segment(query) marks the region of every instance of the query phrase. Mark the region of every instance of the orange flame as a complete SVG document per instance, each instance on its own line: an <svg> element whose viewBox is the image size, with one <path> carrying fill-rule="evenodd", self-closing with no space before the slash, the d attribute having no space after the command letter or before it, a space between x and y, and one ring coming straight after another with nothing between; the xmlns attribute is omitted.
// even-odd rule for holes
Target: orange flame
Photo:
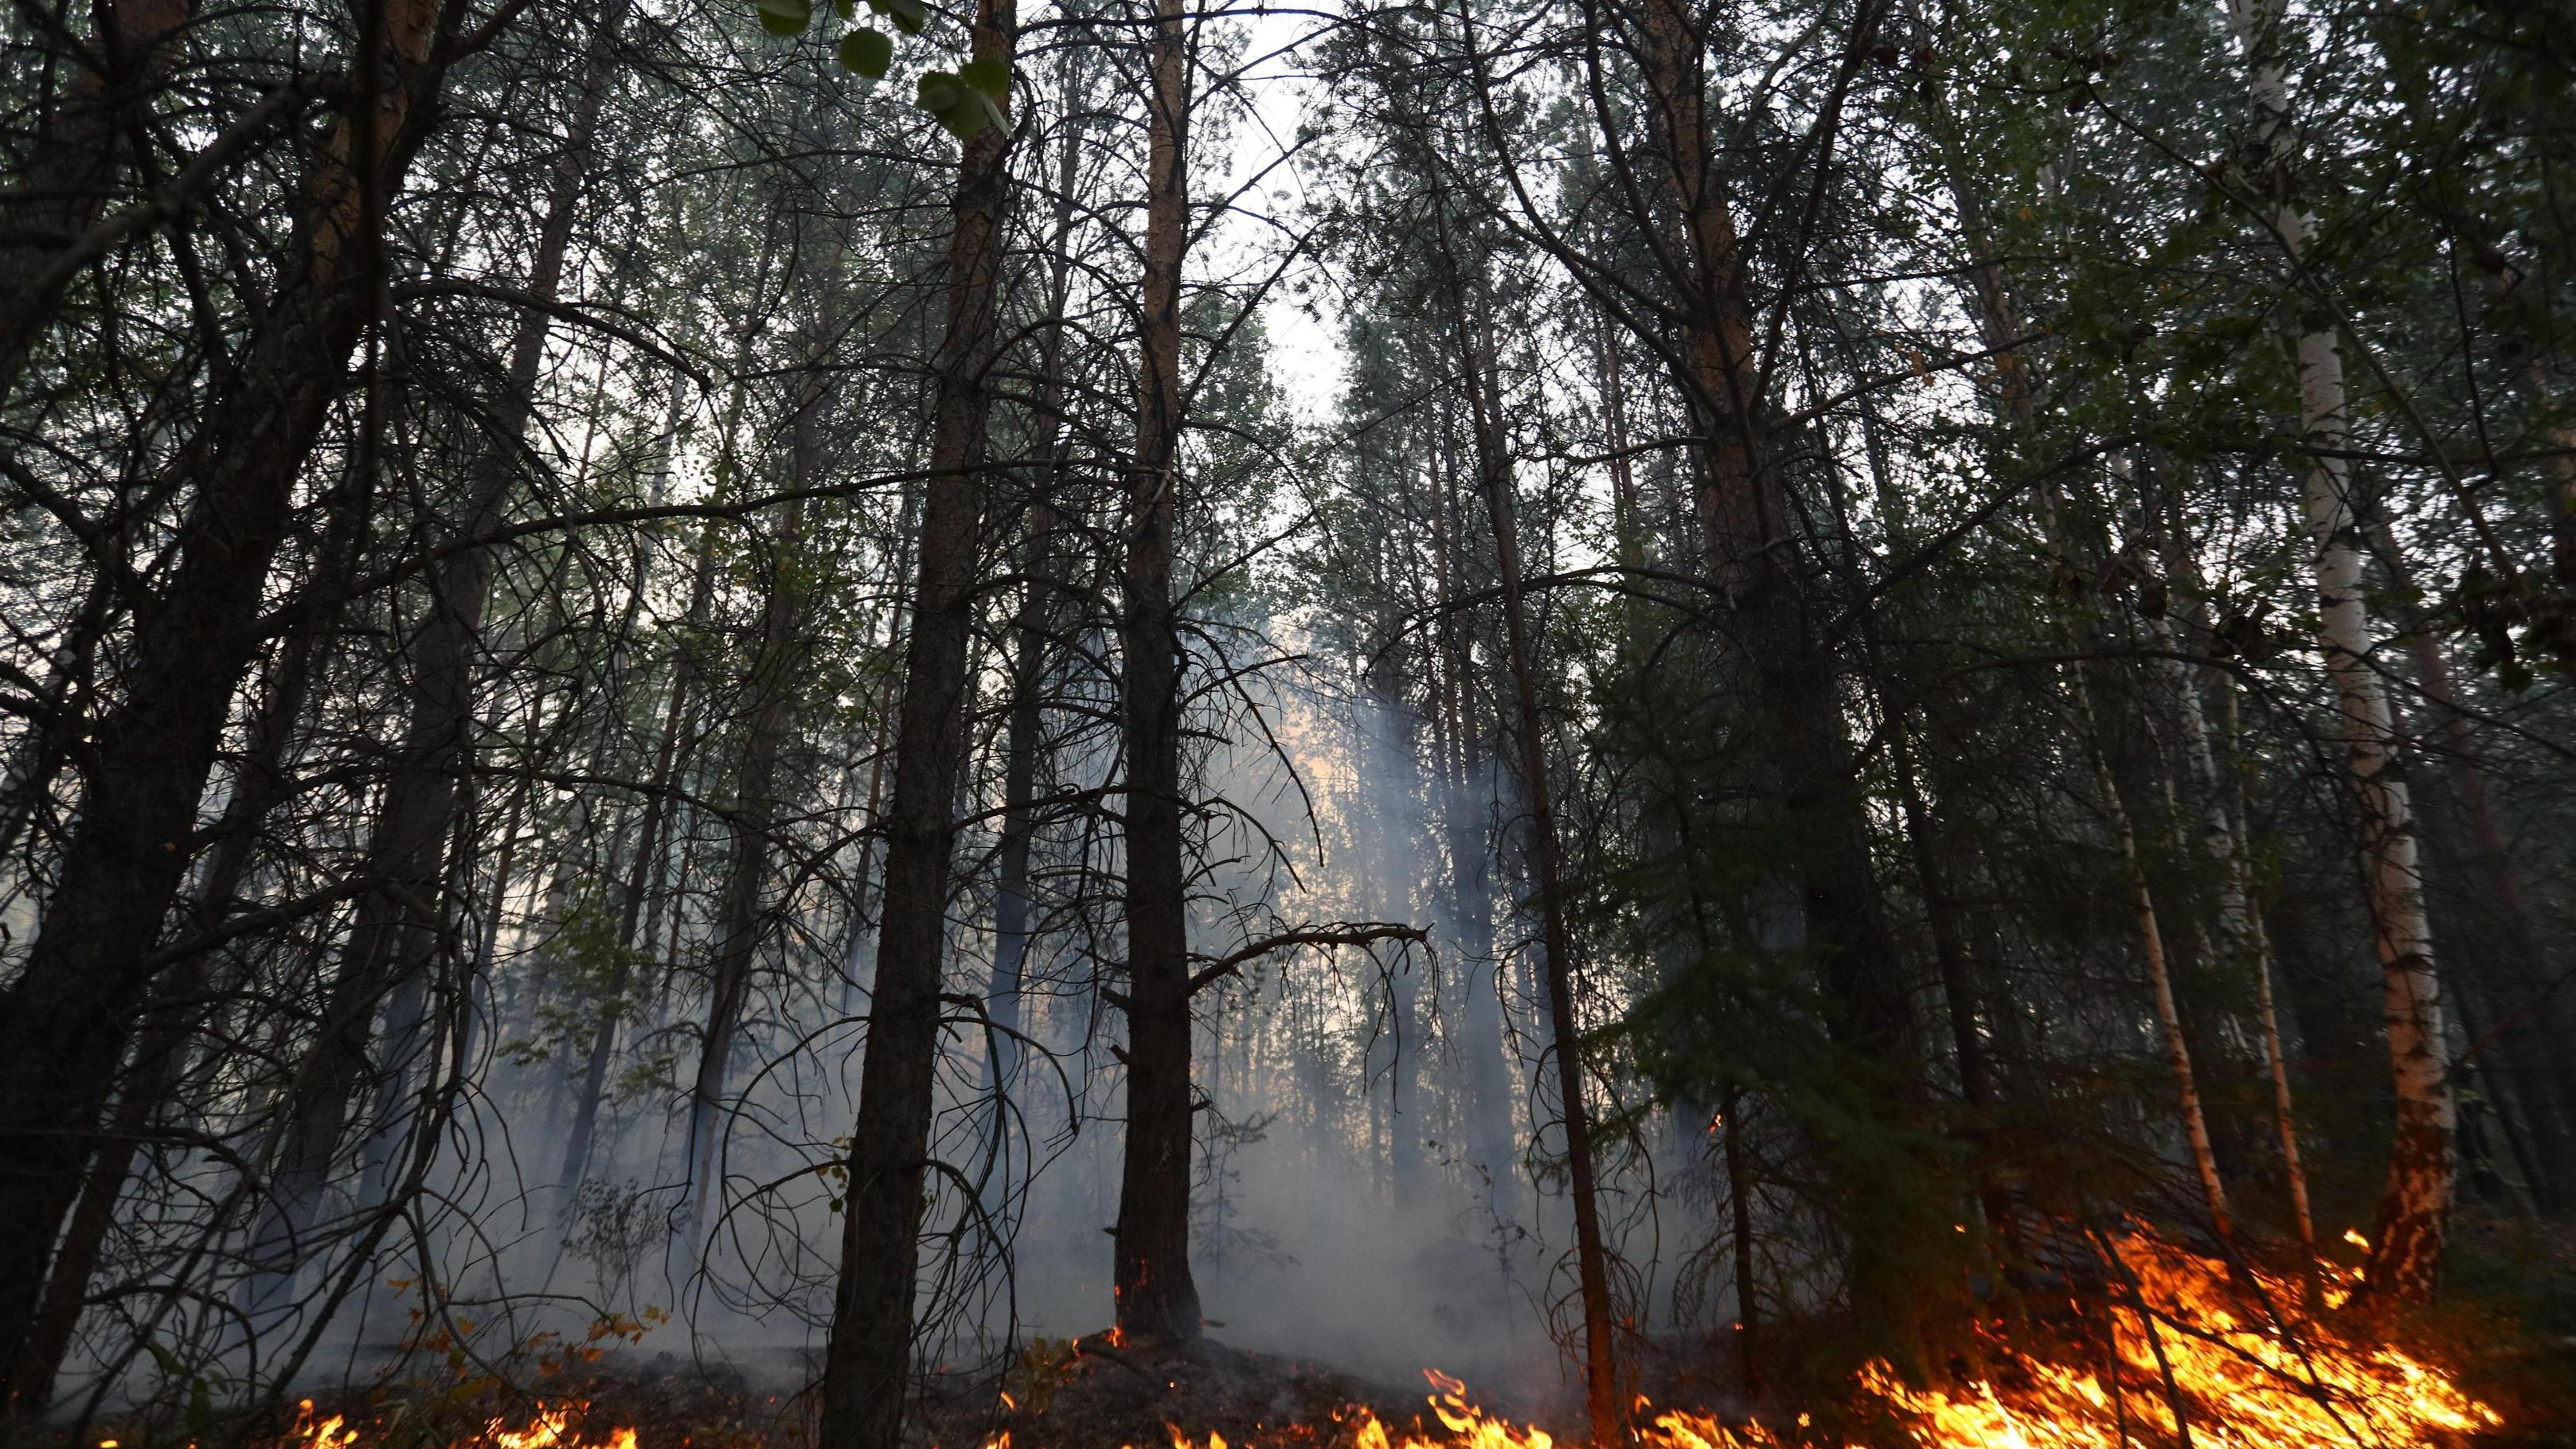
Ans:
<svg viewBox="0 0 2576 1449"><path fill-rule="evenodd" d="M2356 1341L2344 1324L2298 1316L2296 1287L2265 1274L2253 1278L2273 1307L2258 1314L2233 1287L2223 1263L2138 1236L2115 1245L2134 1300L2113 1314L2113 1350L2122 1368L2108 1383L2093 1367L2026 1361L2010 1387L1983 1380L1940 1390L1907 1385L1885 1363L1872 1364L1858 1377L1858 1402L1882 1412L1919 1449L2115 1449L2180 1442L2187 1426L2192 1444L2210 1449L2456 1449L2474 1435L2501 1427L2502 1416L2461 1389L2446 1372L2391 1346ZM1373 1416L1361 1410L1355 1449L1556 1449L1547 1431L1497 1419L1469 1402L1461 1381L1430 1370L1430 1405L1446 1436L1396 1438ZM1684 1411L1659 1412L1639 1401L1641 1449L1782 1449L1815 1442L1804 1414L1791 1431ZM2324 1301L2330 1310L2348 1301L2358 1274L2327 1268ZM1199 1442L1173 1427L1171 1449L1229 1449L1220 1435Z"/></svg>
<svg viewBox="0 0 2576 1449"><path fill-rule="evenodd" d="M467 1445L497 1449L640 1449L636 1432L632 1427L615 1427L604 1441L585 1440L581 1431L573 1427L575 1416L588 1408L581 1404L538 1405L536 1416L523 1427L513 1428L506 1419L490 1419L479 1436L460 1442L459 1449ZM345 1415L336 1414L316 1422L314 1404L310 1399L300 1402L297 1426L285 1449L357 1449L360 1431L348 1425Z"/></svg>

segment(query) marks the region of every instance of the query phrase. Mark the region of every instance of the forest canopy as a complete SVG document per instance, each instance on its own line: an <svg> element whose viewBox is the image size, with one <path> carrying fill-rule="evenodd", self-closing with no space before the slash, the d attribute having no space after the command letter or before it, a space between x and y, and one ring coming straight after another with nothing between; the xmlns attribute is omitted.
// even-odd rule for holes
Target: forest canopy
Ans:
<svg viewBox="0 0 2576 1449"><path fill-rule="evenodd" d="M2563 0L1333 0L1307 7L1173 0L18 0L0 37L0 1441L271 1443L314 1393L509 1393L631 1341L786 1402L777 1435L843 1449L982 1440L1089 1449L1071 1405L1306 1357L1365 1385L1444 1366L1571 1441L2023 1444L1962 1406L2118 1443L2447 1444L2543 1427L2576 1400L2576 566L2576 11ZM1481 1421L1439 1378L1433 1438Z"/></svg>

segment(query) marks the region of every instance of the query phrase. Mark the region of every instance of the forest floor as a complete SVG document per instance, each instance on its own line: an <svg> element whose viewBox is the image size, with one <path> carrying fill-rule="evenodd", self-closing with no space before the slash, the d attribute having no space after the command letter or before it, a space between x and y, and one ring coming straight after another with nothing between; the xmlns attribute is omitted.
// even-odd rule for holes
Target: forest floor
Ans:
<svg viewBox="0 0 2576 1449"><path fill-rule="evenodd" d="M1004 1442L1021 1449L1175 1449L1176 1430L1200 1449L1219 1436L1228 1444L1350 1449L1370 1413L1400 1440L1409 1427L1436 1436L1422 1387L1373 1385L1305 1361L1238 1350L1211 1341L1160 1349L1132 1349L1098 1333L1079 1340L1037 1340L996 1386L988 1375L932 1381L930 1402L909 1429L908 1441L925 1449L976 1449ZM452 1378L437 1373L315 1395L292 1426L217 1419L190 1431L189 1441L286 1449L615 1449L625 1429L646 1449L809 1449L815 1442L812 1396L678 1354L629 1352L544 1367L520 1358ZM76 1446L67 1425L31 1437L47 1449L168 1440L143 1424L110 1417L88 1425Z"/></svg>
<svg viewBox="0 0 2576 1449"><path fill-rule="evenodd" d="M622 1449L624 1429L645 1449L814 1449L810 1358L720 1364L688 1352L643 1348L644 1324L626 1323L604 1337L470 1362L461 1352L419 1354L375 1384L320 1394L299 1425L190 1412L185 1442L281 1449ZM1104 1334L1027 1343L1003 1373L934 1373L907 1442L925 1449L1218 1449L1353 1449L1372 1416L1398 1444L1412 1433L1436 1444L1454 1439L1431 1415L1424 1381L1377 1381L1294 1357L1245 1351L1214 1341L1145 1349ZM2576 1234L2468 1210L2455 1236L2447 1305L2405 1326L2432 1362L2449 1365L2463 1388L2501 1413L2501 1423L2469 1441L2484 1446L2576 1446ZM1721 1344L1661 1340L1647 1346L1638 1387L1658 1405L1718 1411L1741 1400ZM1479 1397L1504 1416L1569 1428L1578 1419L1564 1385L1481 1383ZM85 1425L75 1446L70 1425L25 1437L50 1449L181 1443L170 1428L110 1418ZM1849 1384L1820 1378L1774 1386L1774 1418L1807 1406L1828 1417ZM1784 1367L1834 1325L1773 1323ZM2052 1357L2044 1336L2019 1346L2037 1360ZM317 1432L334 1415L347 1425L336 1435Z"/></svg>
<svg viewBox="0 0 2576 1449"><path fill-rule="evenodd" d="M1312 1444L1318 1449L1349 1449L1368 1411L1396 1433L1426 1413L1421 1389L1369 1384L1305 1361L1233 1349L1211 1340L1152 1349L1122 1346L1103 1334L1070 1341L1039 1340L1025 1350L996 1395L978 1395L933 1408L924 1426L932 1443L956 1449L989 1443L1006 1431L1024 1449L1167 1449L1178 1434L1205 1449L1214 1435L1233 1445Z"/></svg>

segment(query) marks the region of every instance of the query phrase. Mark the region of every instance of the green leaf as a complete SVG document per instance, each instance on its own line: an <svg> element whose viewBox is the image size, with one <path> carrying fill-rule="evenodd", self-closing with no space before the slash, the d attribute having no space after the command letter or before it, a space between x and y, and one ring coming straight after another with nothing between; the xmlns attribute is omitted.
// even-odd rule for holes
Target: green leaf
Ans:
<svg viewBox="0 0 2576 1449"><path fill-rule="evenodd" d="M832 8L836 17L845 23L855 19L856 11L855 0L832 0Z"/></svg>
<svg viewBox="0 0 2576 1449"><path fill-rule="evenodd" d="M957 74L961 81L998 103L1006 96L1010 80L1010 70L1007 62L1001 58L989 56L972 60L961 66Z"/></svg>
<svg viewBox="0 0 2576 1449"><path fill-rule="evenodd" d="M879 14L889 17L899 31L906 35L918 35L925 29L929 18L926 0L870 0L871 8Z"/></svg>
<svg viewBox="0 0 2576 1449"><path fill-rule="evenodd" d="M943 124L962 141L968 141L985 128L1005 126L1006 119L992 98L971 90L957 113L941 118Z"/></svg>
<svg viewBox="0 0 2576 1449"><path fill-rule="evenodd" d="M757 0L759 18L764 29L773 36L792 38L803 33L812 22L811 0Z"/></svg>
<svg viewBox="0 0 2576 1449"><path fill-rule="evenodd" d="M991 97L951 72L934 70L922 74L917 85L917 103L961 141L970 141L985 128L1003 122L1000 110Z"/></svg>
<svg viewBox="0 0 2576 1449"><path fill-rule="evenodd" d="M889 36L872 28L861 28L845 34L838 45L838 58L843 67L866 79L881 80L888 70L893 54L893 41Z"/></svg>

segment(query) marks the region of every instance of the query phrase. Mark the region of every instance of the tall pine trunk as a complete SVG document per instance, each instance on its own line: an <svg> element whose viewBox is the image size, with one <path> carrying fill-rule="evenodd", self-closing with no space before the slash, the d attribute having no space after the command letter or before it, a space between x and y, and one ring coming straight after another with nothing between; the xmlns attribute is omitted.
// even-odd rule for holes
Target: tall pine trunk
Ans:
<svg viewBox="0 0 2576 1449"><path fill-rule="evenodd" d="M1472 417L1478 465L1493 537L1517 727L1518 760L1528 815L1544 952L1543 974L1575 1232L1587 1418L1593 1446L1610 1446L1624 1441L1626 1402L1619 1383L1607 1246L1601 1220L1579 1019L1574 1000L1575 947L1551 786L1536 657L1523 595L1512 468L1493 365L1491 331L1470 318L1467 288L1458 286L1455 325L1458 358Z"/></svg>
<svg viewBox="0 0 2576 1449"><path fill-rule="evenodd" d="M686 1129L688 1212L683 1258L691 1268L700 1260L714 1229L709 1210L720 1205L721 1123L753 970L770 921L764 899L771 872L771 843L781 814L780 760L793 724L798 629L804 612L803 504L800 500L785 508L770 550L769 580L758 647L750 675L750 707L728 823L731 846L710 967L709 1002L691 1091ZM828 322L817 330L816 364L791 427L799 488L812 473L818 449L811 414L821 399L819 354L830 334Z"/></svg>
<svg viewBox="0 0 2576 1449"><path fill-rule="evenodd" d="M1065 343L1072 265L1071 247L1082 144L1080 49L1066 49L1059 58L1061 135L1047 255L1046 314L1036 395L1035 495L1027 507L1024 534L1028 580L1013 626L1013 651L994 920L994 960L985 1005L991 1024L986 1085L993 1099L983 1189L988 1214L1007 1196L1010 1095L1017 1083L1026 1015L1023 1002L1027 959L1033 943L1030 920L1035 799L1044 740L1044 699L1050 671L1061 543L1054 503L1067 474Z"/></svg>
<svg viewBox="0 0 2576 1449"><path fill-rule="evenodd" d="M1513 1214L1510 1194L1520 1161L1513 1130L1513 1085L1519 1074L1505 1025L1503 972L1496 952L1487 822L1492 804L1464 628L1456 610L1461 516L1454 468L1443 466L1447 450L1435 447L1431 452L1436 583L1439 715L1441 722L1440 811L1449 861L1452 926L1465 973L1465 999L1456 1051L1466 1058L1467 1135L1471 1161L1485 1176L1487 1206L1499 1225Z"/></svg>
<svg viewBox="0 0 2576 1449"><path fill-rule="evenodd" d="M193 8L186 0L106 0L89 8L96 25L84 48L70 50L79 71L52 106L20 182L0 195L0 311L0 401L9 397L36 337L50 323L68 278L61 269L79 239L101 221L118 181L129 139L150 131L149 102L168 74Z"/></svg>
<svg viewBox="0 0 2576 1449"><path fill-rule="evenodd" d="M50 1269L27 1362L9 1376L24 1409L40 1412L50 1401L129 1178L187 1065L191 1042L202 1029L217 980L208 950L175 962L157 987L114 1107ZM287 791L287 755L317 672L323 668L338 611L329 610L285 640L224 809L211 834L217 839L183 929L211 931L234 915L255 859L259 826ZM319 571L326 591L339 588L369 515L364 483L356 483L343 501L321 550Z"/></svg>
<svg viewBox="0 0 2576 1449"><path fill-rule="evenodd" d="M1635 37L1678 236L1671 243L1688 344L1674 375L1696 433L1696 504L1706 552L1705 571L1725 609L1719 616L1722 655L1747 700L1765 819L1781 841L1781 884L1791 897L1805 955L1816 964L1828 1037L1871 1081L1873 1125L1860 1131L1903 1130L1916 1075L1912 1014L1878 902L1865 785L1844 723L1844 669L1819 640L1796 524L1769 439L1768 385L1736 222L1714 161L1718 148L1708 111L1707 45L1686 0L1645 0ZM1855 1311L1894 1350L1907 1350L1912 1336L1911 1281L1936 1245L1939 1214L1887 1175L1900 1170L1885 1143L1856 1141L1834 1146L1841 1192L1849 1206L1849 1276ZM1879 6L1865 3L1853 20L1844 71L1874 33ZM1838 114L1830 109L1817 124L1829 137Z"/></svg>
<svg viewBox="0 0 2576 1449"><path fill-rule="evenodd" d="M990 371L996 352L994 301L1009 191L1010 122L987 126L966 144L953 203L945 334L938 348L931 456L913 587L914 604L885 828L888 843L874 991L849 1161L840 1269L825 1360L820 1429L824 1449L896 1449L905 1416L937 1060L955 797L964 757L971 637L984 508ZM1013 0L978 0L972 36L973 57L1011 66L1017 40Z"/></svg>
<svg viewBox="0 0 2576 1449"><path fill-rule="evenodd" d="M1200 1302L1188 1261L1193 1157L1192 1050L1180 710L1182 651L1173 596L1179 441L1183 422L1180 307L1187 229L1188 35L1181 0L1158 0L1149 62L1147 198L1136 441L1127 481L1127 532L1123 576L1121 728L1125 771L1127 980L1126 1125L1113 1276L1118 1326L1132 1339L1144 1342L1189 1341L1202 1335Z"/></svg>
<svg viewBox="0 0 2576 1449"><path fill-rule="evenodd" d="M781 812L779 770L793 722L798 638L810 589L803 555L805 506L801 499L787 506L768 552L767 581L759 638L748 679L748 711L729 818L730 858L721 893L709 977L709 1000L691 1092L684 1141L688 1212L683 1262L694 1269L713 1229L708 1210L720 1202L720 1123L754 966L769 923L763 897L770 877L772 840ZM837 332L835 290L841 281L841 254L836 246L823 270L822 303L813 321L805 363L788 421L790 482L799 493L818 484L824 469L819 411L827 397L825 365Z"/></svg>
<svg viewBox="0 0 2576 1449"><path fill-rule="evenodd" d="M713 599L715 525L703 531L695 565L685 634L672 667L672 681L646 787L633 856L619 896L613 973L583 1057L570 1126L555 1184L555 1217L562 1219L572 1204L591 1157L608 1073L634 984L634 969L644 949L639 937L647 902L657 884L673 810L671 798L683 763L683 748L697 676L697 650L691 645L705 625ZM666 420L665 450L676 450L677 386L675 382L673 414Z"/></svg>

